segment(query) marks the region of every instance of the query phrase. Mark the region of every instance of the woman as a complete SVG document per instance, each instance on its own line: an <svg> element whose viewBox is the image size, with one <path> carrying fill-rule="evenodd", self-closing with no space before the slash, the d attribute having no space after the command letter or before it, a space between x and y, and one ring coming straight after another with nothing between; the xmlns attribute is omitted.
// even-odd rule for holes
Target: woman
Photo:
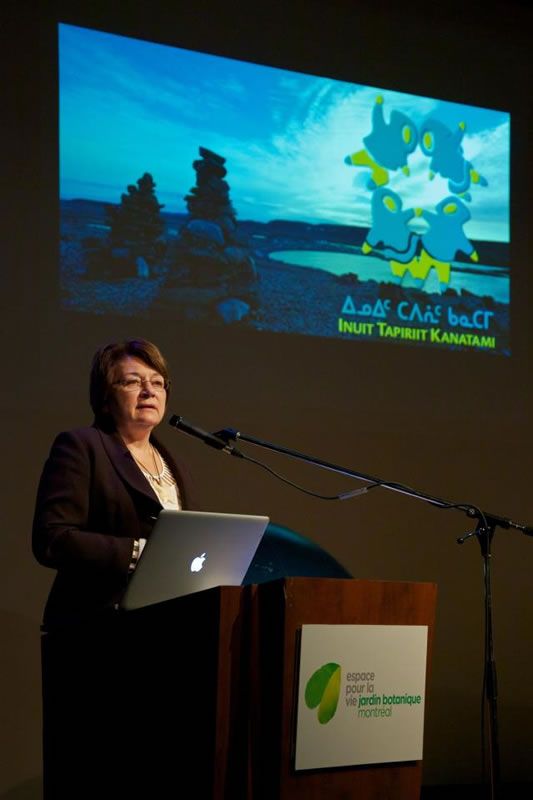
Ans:
<svg viewBox="0 0 533 800"><path fill-rule="evenodd" d="M62 433L56 438L43 471L38 491L33 529L33 551L40 564L57 569L57 575L48 599L43 620L45 629L55 623L79 620L113 607L119 602L161 508L190 508L188 481L184 472L153 434L165 411L170 387L166 362L156 345L144 340L129 340L105 345L94 355L90 377L90 401L94 416L93 426Z"/></svg>

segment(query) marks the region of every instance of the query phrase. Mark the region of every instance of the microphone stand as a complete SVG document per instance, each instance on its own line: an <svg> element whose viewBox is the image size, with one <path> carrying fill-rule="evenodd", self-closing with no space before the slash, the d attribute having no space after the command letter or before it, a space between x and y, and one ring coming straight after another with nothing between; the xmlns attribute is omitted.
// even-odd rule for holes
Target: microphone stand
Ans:
<svg viewBox="0 0 533 800"><path fill-rule="evenodd" d="M314 465L345 476L352 477L367 483L407 495L444 509L454 508L463 511L469 517L477 520L476 529L457 539L458 544L462 544L471 537L475 537L480 545L483 562L485 605L485 621L483 693L483 736L487 735L489 756L487 766L484 756L485 751L483 746L483 772L488 774L489 791L491 800L496 800L500 782L500 761L497 716L497 682L493 643L492 581L491 568L491 545L497 526L506 529L515 529L529 536L533 536L533 527L486 512L473 505L451 502L408 487L398 483L394 483L311 457L300 452L253 437L231 428L226 428L211 435L225 442L240 440ZM352 496L352 492L345 492L344 499ZM238 450L234 455L241 455ZM485 719L485 708L488 714Z"/></svg>

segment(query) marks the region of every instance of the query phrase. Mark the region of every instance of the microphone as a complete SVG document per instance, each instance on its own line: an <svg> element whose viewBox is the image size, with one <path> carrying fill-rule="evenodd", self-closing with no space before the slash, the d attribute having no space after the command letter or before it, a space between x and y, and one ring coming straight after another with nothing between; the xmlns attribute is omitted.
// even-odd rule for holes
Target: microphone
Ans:
<svg viewBox="0 0 533 800"><path fill-rule="evenodd" d="M230 454L240 456L239 452L225 441L204 430L193 425L180 416L174 415L169 420L170 425L177 428L185 433L200 439L206 444L218 450L221 450Z"/></svg>

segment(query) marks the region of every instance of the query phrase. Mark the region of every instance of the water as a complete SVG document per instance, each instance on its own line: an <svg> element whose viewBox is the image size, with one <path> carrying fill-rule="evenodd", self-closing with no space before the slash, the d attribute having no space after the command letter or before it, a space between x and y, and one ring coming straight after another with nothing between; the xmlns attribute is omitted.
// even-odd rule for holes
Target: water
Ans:
<svg viewBox="0 0 533 800"><path fill-rule="evenodd" d="M358 253L345 253L309 250L287 250L270 252L270 257L288 264L310 268L318 268L336 275L351 273L357 274L360 280L375 280L379 282L395 282L399 280L392 274L388 261L371 255L366 256ZM490 296L497 302L509 304L509 273L503 273L501 268L476 264L474 269L482 271L482 274L460 271L465 267L452 264L451 278L449 286L457 291L465 289L477 296Z"/></svg>

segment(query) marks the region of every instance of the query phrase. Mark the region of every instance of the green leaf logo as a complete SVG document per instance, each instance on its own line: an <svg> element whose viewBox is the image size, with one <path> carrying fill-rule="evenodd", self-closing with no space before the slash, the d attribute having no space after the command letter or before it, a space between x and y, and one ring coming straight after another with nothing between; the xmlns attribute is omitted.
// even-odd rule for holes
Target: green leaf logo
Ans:
<svg viewBox="0 0 533 800"><path fill-rule="evenodd" d="M307 684L305 691L305 701L307 706L312 709L318 707L317 717L320 724L326 724L332 719L336 711L339 699L341 678L341 669L339 664L331 662L324 665L314 672Z"/></svg>

